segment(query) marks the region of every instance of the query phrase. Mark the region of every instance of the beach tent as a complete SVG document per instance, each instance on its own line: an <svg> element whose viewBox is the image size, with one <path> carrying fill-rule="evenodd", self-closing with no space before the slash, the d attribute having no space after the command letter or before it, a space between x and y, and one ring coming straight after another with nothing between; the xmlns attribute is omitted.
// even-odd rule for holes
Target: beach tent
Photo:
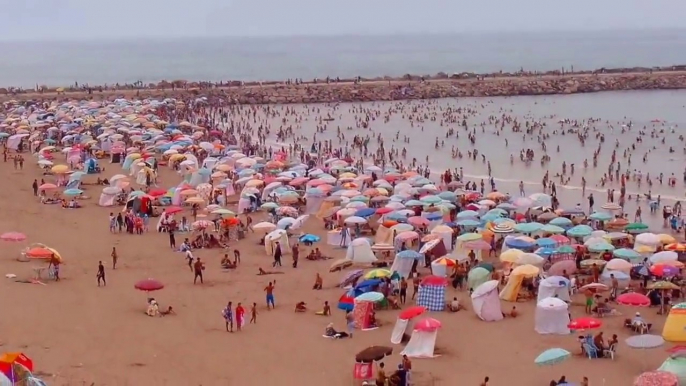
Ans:
<svg viewBox="0 0 686 386"><path fill-rule="evenodd" d="M354 307L352 311L355 328L359 330L366 331L372 330L378 328L378 327L371 326L371 316L374 310L374 303L369 301L354 300Z"/></svg>
<svg viewBox="0 0 686 386"><path fill-rule="evenodd" d="M523 281L528 278L532 278L538 276L539 270L537 267L530 265L521 265L512 270L505 286L500 293L500 299L511 302L516 302Z"/></svg>
<svg viewBox="0 0 686 386"><path fill-rule="evenodd" d="M217 164L218 160L216 157L208 157L203 161L202 168L211 169L209 170L213 169L216 164Z"/></svg>
<svg viewBox="0 0 686 386"><path fill-rule="evenodd" d="M401 353L401 355L407 355L408 357L419 358L434 358L434 354L435 344L437 336L437 332L441 325L439 320L429 318L418 321L416 324L409 342Z"/></svg>
<svg viewBox="0 0 686 386"><path fill-rule="evenodd" d="M376 231L375 240L375 244L388 244L393 245L393 231L389 228L381 224Z"/></svg>
<svg viewBox="0 0 686 386"><path fill-rule="evenodd" d="M117 195L123 191L120 188L111 186L103 188L101 193L98 204L99 206L108 207L115 206L116 204Z"/></svg>
<svg viewBox="0 0 686 386"><path fill-rule="evenodd" d="M417 305L426 307L430 311L443 311L445 307L445 294L448 281L446 278L437 276L427 276L421 281L416 302Z"/></svg>
<svg viewBox="0 0 686 386"><path fill-rule="evenodd" d="M431 260L436 260L436 259L447 255L448 251L445 246L441 238L437 238L429 241L423 244L419 251L419 253L426 255L428 254L435 258Z"/></svg>
<svg viewBox="0 0 686 386"><path fill-rule="evenodd" d="M396 272L403 277L409 278L411 272L416 260L423 258L418 252L411 250L402 251L395 256L393 263L391 267L391 272Z"/></svg>
<svg viewBox="0 0 686 386"><path fill-rule="evenodd" d="M451 251L453 246L452 241L453 230L449 227L445 225L439 225L431 230L431 234L437 235L442 239L446 249Z"/></svg>
<svg viewBox="0 0 686 386"><path fill-rule="evenodd" d="M155 173L153 169L147 166L142 168L137 172L136 179L136 183L140 185L146 185L147 180L149 176L151 182L155 177Z"/></svg>
<svg viewBox="0 0 686 386"><path fill-rule="evenodd" d="M396 344L400 344L402 341L406 331L409 329L412 330L412 324L413 319L423 314L427 310L423 307L419 306L413 306L407 308L400 313L397 319L394 327L391 334L391 343Z"/></svg>
<svg viewBox="0 0 686 386"><path fill-rule="evenodd" d="M680 303L672 307L666 320L665 323L662 334L663 338L667 341L674 342L686 342L686 303Z"/></svg>
<svg viewBox="0 0 686 386"><path fill-rule="evenodd" d="M482 284L475 288L471 296L473 309L476 314L481 320L488 321L497 321L503 319L503 315L501 310L500 301L498 294L498 286L499 282L496 280L491 280Z"/></svg>
<svg viewBox="0 0 686 386"><path fill-rule="evenodd" d="M431 262L431 270L432 274L437 276L446 277L450 274L449 270L456 265L456 262L446 257L441 257L436 259Z"/></svg>
<svg viewBox="0 0 686 386"><path fill-rule="evenodd" d="M537 302L539 302L546 298L555 297L567 302L571 302L569 290L570 292L571 285L570 281L564 277L560 276L551 276L542 280L539 285L538 296Z"/></svg>
<svg viewBox="0 0 686 386"><path fill-rule="evenodd" d="M343 231L344 227L337 230L332 230L327 232L327 238L326 240L328 245L337 246L350 246L352 240L352 236L351 232L346 232L344 236ZM342 238L345 237L345 240Z"/></svg>
<svg viewBox="0 0 686 386"><path fill-rule="evenodd" d="M467 283L469 288L473 290L492 279L492 272L486 268L477 266L469 271L467 279Z"/></svg>
<svg viewBox="0 0 686 386"><path fill-rule="evenodd" d="M346 259L358 264L370 264L377 261L377 259L372 250L370 242L365 238L358 238L353 240L350 244L347 249L346 255Z"/></svg>
<svg viewBox="0 0 686 386"><path fill-rule="evenodd" d="M79 189L81 184L81 182L80 177L78 178L70 179L65 186L65 190L68 189Z"/></svg>
<svg viewBox="0 0 686 386"><path fill-rule="evenodd" d="M287 231L282 229L277 229L265 235L265 251L268 256L273 256L274 250L277 242L280 244L282 255L286 255L291 253Z"/></svg>
<svg viewBox="0 0 686 386"><path fill-rule="evenodd" d="M90 158L85 161L84 165L84 169L85 169L87 174L93 174L98 172L99 171L97 162L94 158Z"/></svg>
<svg viewBox="0 0 686 386"><path fill-rule="evenodd" d="M568 326L570 322L567 303L560 299L552 297L548 297L538 302L535 313L535 331L541 334L556 334L565 335L570 334L570 330Z"/></svg>
<svg viewBox="0 0 686 386"><path fill-rule="evenodd" d="M316 214L319 210L323 203L326 198L325 194L311 193L306 193L304 197L306 201L305 214Z"/></svg>
<svg viewBox="0 0 686 386"><path fill-rule="evenodd" d="M677 376L679 380L679 385L686 385L686 358L673 356L668 358L667 358L657 370L661 371L665 371L673 374Z"/></svg>
<svg viewBox="0 0 686 386"><path fill-rule="evenodd" d="M335 201L331 200L324 199L315 215L317 218L321 219L325 218L329 211L333 208L338 205Z"/></svg>

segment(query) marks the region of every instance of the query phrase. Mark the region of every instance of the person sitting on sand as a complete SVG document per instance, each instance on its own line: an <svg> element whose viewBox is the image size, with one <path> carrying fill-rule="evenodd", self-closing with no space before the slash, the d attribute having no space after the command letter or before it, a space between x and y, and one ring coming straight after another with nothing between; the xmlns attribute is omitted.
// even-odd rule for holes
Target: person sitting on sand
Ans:
<svg viewBox="0 0 686 386"><path fill-rule="evenodd" d="M392 309L400 309L400 306L398 301L398 297L395 295L390 295L386 298L388 302L388 303Z"/></svg>
<svg viewBox="0 0 686 386"><path fill-rule="evenodd" d="M447 304L447 307L449 311L453 312L457 312L461 310L465 310L465 307L459 303L458 299L455 296L452 301Z"/></svg>
<svg viewBox="0 0 686 386"><path fill-rule="evenodd" d="M159 316L160 312L159 311L159 307L156 301L152 299L149 303L146 313L147 315L152 317L157 316Z"/></svg>
<svg viewBox="0 0 686 386"><path fill-rule="evenodd" d="M330 316L331 314L331 309L327 301L324 302L323 310L321 311L316 312L315 314L321 316Z"/></svg>
<svg viewBox="0 0 686 386"><path fill-rule="evenodd" d="M307 312L306 303L301 301L296 304L294 312Z"/></svg>
<svg viewBox="0 0 686 386"><path fill-rule="evenodd" d="M319 273L316 274L315 282L313 286L313 289L316 290L321 290L323 286L323 280Z"/></svg>
<svg viewBox="0 0 686 386"><path fill-rule="evenodd" d="M373 311L372 311L369 317L369 323L371 328L379 327L380 325L377 320L376 317L376 313Z"/></svg>
<svg viewBox="0 0 686 386"><path fill-rule="evenodd" d="M341 338L345 338L349 336L348 333L344 332L339 332L334 329L334 325L333 323L329 323L326 328L324 336L327 337L331 337L337 339Z"/></svg>
<svg viewBox="0 0 686 386"><path fill-rule="evenodd" d="M236 264L235 264L229 259L228 254L225 254L220 263L222 269L235 269L237 268Z"/></svg>

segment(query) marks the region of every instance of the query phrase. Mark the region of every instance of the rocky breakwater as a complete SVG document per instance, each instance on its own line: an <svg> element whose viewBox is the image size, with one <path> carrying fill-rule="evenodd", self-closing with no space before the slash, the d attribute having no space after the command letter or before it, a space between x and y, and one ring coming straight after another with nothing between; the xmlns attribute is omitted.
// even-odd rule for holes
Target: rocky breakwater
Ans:
<svg viewBox="0 0 686 386"><path fill-rule="evenodd" d="M220 93L238 103L245 104L331 103L402 100L458 97L479 97L568 94L613 91L681 89L686 89L686 72L659 72L653 73L578 75L503 77L497 77L478 79L448 79L420 81L412 80L388 80L336 83L290 85L276 84L257 86L230 87L221 89Z"/></svg>

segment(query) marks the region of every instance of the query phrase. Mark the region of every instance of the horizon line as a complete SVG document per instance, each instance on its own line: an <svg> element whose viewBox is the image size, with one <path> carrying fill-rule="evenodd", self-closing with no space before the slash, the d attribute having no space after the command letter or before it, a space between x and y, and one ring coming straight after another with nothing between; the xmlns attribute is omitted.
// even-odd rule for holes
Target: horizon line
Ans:
<svg viewBox="0 0 686 386"><path fill-rule="evenodd" d="M356 38L420 37L441 36L445 37L456 36L472 36L476 35L487 36L509 35L515 33L523 35L530 35L543 33L550 34L578 34L611 33L653 33L686 32L686 27L669 27L633 29L629 28L606 28L568 29L511 29L489 30L443 31L433 31L368 33L296 34L277 35L269 34L243 35L189 35L169 36L157 35L110 37L99 37L91 38L87 36L74 37L40 38L29 37L25 38L12 38L8 39L0 37L0 43L87 43L100 42L105 43L139 41L165 41L205 39L212 40L239 40L296 39L300 38L317 39Z"/></svg>

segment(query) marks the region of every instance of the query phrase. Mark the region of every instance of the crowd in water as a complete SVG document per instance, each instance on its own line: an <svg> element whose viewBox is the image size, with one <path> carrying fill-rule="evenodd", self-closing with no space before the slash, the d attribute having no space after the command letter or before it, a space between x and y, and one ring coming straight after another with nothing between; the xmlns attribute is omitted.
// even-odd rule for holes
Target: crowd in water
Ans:
<svg viewBox="0 0 686 386"><path fill-rule="evenodd" d="M643 200L659 207L664 199L678 201L683 194L680 189L686 181L686 168L679 170L663 161L681 159L686 152L685 138L679 131L678 124L656 120L637 124L629 117L614 122L600 118L574 119L564 118L560 112L536 117L533 113L519 114L489 99L374 102L359 104L297 105L236 105L216 97L202 98L194 97L182 105L171 103L162 104L156 113L171 120L184 120L222 132L222 142L240 145L247 155L269 156L277 151L287 152L304 162L332 157L351 159L360 169L369 164L405 171L410 170L448 182L452 180L471 181L473 190L496 190L524 194L526 189L559 195L561 189L580 190L582 199L592 201L593 192L623 206L628 202Z"/></svg>

